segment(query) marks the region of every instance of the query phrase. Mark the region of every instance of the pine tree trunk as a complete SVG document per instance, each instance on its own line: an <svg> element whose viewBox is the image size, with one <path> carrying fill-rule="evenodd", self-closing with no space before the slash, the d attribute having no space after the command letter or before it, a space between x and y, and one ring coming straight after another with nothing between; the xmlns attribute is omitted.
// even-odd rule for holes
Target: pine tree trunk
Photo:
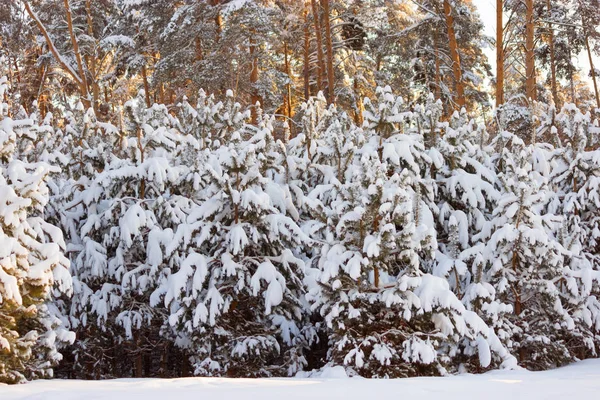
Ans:
<svg viewBox="0 0 600 400"><path fill-rule="evenodd" d="M310 38L308 18L308 13L307 6L305 6L304 15L304 40L303 59L304 67L303 71L304 79L304 98L306 102L310 96Z"/></svg>
<svg viewBox="0 0 600 400"><path fill-rule="evenodd" d="M217 44L220 40L222 34L223 20L220 10L217 10L215 17L215 41ZM210 0L209 4L213 7L220 5L221 1L222 0Z"/></svg>
<svg viewBox="0 0 600 400"><path fill-rule="evenodd" d="M143 135L141 126L138 126L137 131L137 142L138 148L140 155L140 164L143 164L145 160L144 151L144 147L142 143L142 139ZM139 191L139 198L141 199L145 199L145 193L146 187L144 178L142 178L140 182Z"/></svg>
<svg viewBox="0 0 600 400"><path fill-rule="evenodd" d="M554 30L553 26L549 24L549 34L548 39L549 43L551 78L551 90L554 103L557 109L561 108L560 101L558 95L557 83L556 70L556 58L555 53L554 34ZM552 9L551 2L550 0L546 0L546 4L549 17L550 17Z"/></svg>
<svg viewBox="0 0 600 400"><path fill-rule="evenodd" d="M590 65L591 71L591 75L594 88L597 106L600 110L600 99L599 92L596 75L593 60L591 49L589 42L589 36L586 31L585 36L585 41L587 50L588 58Z"/></svg>
<svg viewBox="0 0 600 400"><path fill-rule="evenodd" d="M504 103L504 45L503 38L504 34L503 17L503 0L496 0L496 21L497 25L496 30L496 108Z"/></svg>
<svg viewBox="0 0 600 400"><path fill-rule="evenodd" d="M514 293L515 297L514 306L514 311L517 316L521 315L522 309L521 296L519 291L513 286L512 289ZM514 249L513 247L512 262L511 261L512 267L516 277L517 276L518 262L519 261L518 256L516 249L516 244ZM523 211L523 192L520 197L521 205L518 210L517 218L515 226L517 230L520 226L521 218ZM516 243L520 243L522 238L520 233Z"/></svg>
<svg viewBox="0 0 600 400"><path fill-rule="evenodd" d="M534 9L534 0L525 0L526 10L526 44L525 48L526 60L526 95L529 100L533 101L537 100L536 90L535 61L534 46L535 32Z"/></svg>
<svg viewBox="0 0 600 400"><path fill-rule="evenodd" d="M288 50L288 45L287 41L284 41L284 59L285 73L288 77L288 81L286 84L286 93L285 97L286 109L286 115L289 120L293 117L292 102L292 75L289 57Z"/></svg>
<svg viewBox="0 0 600 400"><path fill-rule="evenodd" d="M11 64L10 62L6 63L8 64L9 80L11 87L15 87L14 80L14 76L12 70ZM4 91L3 99L4 103L9 104L8 91ZM11 107L9 106L7 111L7 115L8 117L12 117L11 111Z"/></svg>
<svg viewBox="0 0 600 400"><path fill-rule="evenodd" d="M81 81L79 87L80 85L80 90L84 107L89 108L91 105L88 89L88 85L85 71L82 60L77 38L74 32L72 16L69 0L64 0L64 4L66 12L66 18L69 34L78 68L79 76Z"/></svg>
<svg viewBox="0 0 600 400"><path fill-rule="evenodd" d="M318 91L322 90L322 86L324 79L324 61L323 46L322 33L320 23L320 16L321 14L319 5L317 4L317 0L311 0L312 9L316 39L317 55L317 83L316 87Z"/></svg>
<svg viewBox="0 0 600 400"><path fill-rule="evenodd" d="M257 103L262 103L259 94L258 89L256 85L259 79L259 73L258 58L256 54L256 44L252 38L250 41L250 46L249 50L252 64L251 69L250 75L251 95L251 105L252 103L251 114L252 122L255 123L257 122Z"/></svg>
<svg viewBox="0 0 600 400"><path fill-rule="evenodd" d="M15 74L17 79L17 81L19 88L19 93L21 89L20 87L21 85L21 76L16 56L12 58L12 62L14 66L15 70ZM10 56L9 58L9 65L10 63Z"/></svg>
<svg viewBox="0 0 600 400"><path fill-rule="evenodd" d="M186 358L184 357L181 361L181 377L187 377L191 376L190 365L190 364Z"/></svg>
<svg viewBox="0 0 600 400"><path fill-rule="evenodd" d="M100 90L97 78L98 73L97 68L97 62L95 54L87 56L89 70L92 81L92 89L93 101L92 105L95 112L99 111L98 110L98 104L100 96ZM86 12L87 32L89 37L94 39L93 24L91 5L91 0L86 0L85 5Z"/></svg>
<svg viewBox="0 0 600 400"><path fill-rule="evenodd" d="M455 99L456 107L459 110L466 105L464 93L464 83L462 79L462 74L460 58L454 27L454 19L452 15L452 9L449 0L444 0L444 11L446 19L447 31L454 78L456 88L456 95Z"/></svg>
<svg viewBox="0 0 600 400"><path fill-rule="evenodd" d="M142 76L145 94L146 107L150 107L151 106L150 93L149 85L147 75L147 71L145 63L142 67Z"/></svg>
<svg viewBox="0 0 600 400"><path fill-rule="evenodd" d="M328 82L327 91L327 96L328 104L334 104L334 91L335 87L334 76L334 66L333 68L334 61L332 39L331 29L330 22L330 15L329 0L321 0L323 11L323 19L324 23L326 44L327 56L327 84Z"/></svg>
<svg viewBox="0 0 600 400"><path fill-rule="evenodd" d="M148 352L143 352L143 366L144 376L146 377L150 377L152 373L152 354Z"/></svg>
<svg viewBox="0 0 600 400"><path fill-rule="evenodd" d="M140 350L139 350L135 352L134 363L134 370L135 378L142 378L143 376L143 361L142 354Z"/></svg>
<svg viewBox="0 0 600 400"><path fill-rule="evenodd" d="M163 346L162 347L160 361L160 374L161 378L164 378L168 377L168 343L165 342Z"/></svg>
<svg viewBox="0 0 600 400"><path fill-rule="evenodd" d="M434 28L434 44L435 66L435 94L436 100L441 100L441 71L439 51L438 42L437 30Z"/></svg>
<svg viewBox="0 0 600 400"><path fill-rule="evenodd" d="M46 115L47 111L47 97L44 92L45 92L44 87L47 74L47 67L43 64L40 69L40 87L39 85L37 100L41 118L44 119Z"/></svg>
<svg viewBox="0 0 600 400"><path fill-rule="evenodd" d="M362 96L360 92L360 90L357 83L357 79L355 76L353 83L354 94L356 98L355 122L359 127L363 125L364 120L363 116L364 108Z"/></svg>

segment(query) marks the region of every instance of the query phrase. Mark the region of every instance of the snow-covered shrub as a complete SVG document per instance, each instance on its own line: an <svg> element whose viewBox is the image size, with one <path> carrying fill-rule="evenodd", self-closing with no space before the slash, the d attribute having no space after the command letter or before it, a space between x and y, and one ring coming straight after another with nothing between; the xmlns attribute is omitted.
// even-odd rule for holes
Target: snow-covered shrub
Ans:
<svg viewBox="0 0 600 400"><path fill-rule="evenodd" d="M431 271L437 246L433 213L434 182L429 178L432 161L425 151L421 126L417 121L417 116L408 110L401 99L394 96L388 88L380 88L377 104L367 101L365 119L365 143L358 148L342 180L332 180L313 189L305 200L314 214L315 222L307 222L307 229L317 234L323 245L314 259L314 269L307 280L312 288L309 294L313 309L323 317L329 339L329 363L343 366L363 376L390 377L441 374L454 369L453 358L457 355L459 342L465 340L477 342L482 366L490 365L490 329L476 313L468 311L452 291L445 277L432 276ZM502 348L494 342L494 351Z"/></svg>
<svg viewBox="0 0 600 400"><path fill-rule="evenodd" d="M301 370L305 363L302 351L313 339L303 303L304 262L295 254L301 247L312 243L297 225L298 212L293 204L289 190L285 184L280 149L283 144L274 141L272 134L272 119L261 119L257 127L246 125L224 137L225 143L213 151L204 151L204 168L197 173L197 184L191 196L195 203L186 219L180 223L169 238L165 251L178 266L151 297L152 305L164 304L169 310L168 324L181 336L181 344L190 353L196 375L260 376L285 375Z"/></svg>
<svg viewBox="0 0 600 400"><path fill-rule="evenodd" d="M502 326L498 328L498 336L519 360L520 364L532 369L546 369L573 360L575 356L569 350L569 332L575 328L575 322L571 307L560 292L565 278L565 268L569 253L554 234L563 222L563 218L553 213L548 207L555 195L548 183L549 170L546 155L547 146L527 145L518 137L505 132L496 139L498 158L502 160L502 168L499 173L500 198L494 211L493 232L485 247L486 259L489 266L489 279L502 302L512 304L513 311L502 315Z"/></svg>
<svg viewBox="0 0 600 400"><path fill-rule="evenodd" d="M161 254L168 238L184 218L191 205L191 200L180 195L178 185L188 171L188 167L180 164L178 156L188 146L194 147L195 139L179 134L173 127L173 122L165 107L156 105L146 109L141 96L125 104L124 130L120 131L110 124L99 125L91 118L78 130L72 132L73 141L79 143L71 157L81 156L89 158L80 173L73 173L73 197L66 200L63 221L70 223L72 268L75 280L75 292L68 309L71 326L78 332L79 339L73 350L73 366L80 377L142 376L142 359L151 364L153 355L165 375L164 357L173 339L160 334L166 319L166 309L149 305L149 296L170 274L172 264ZM92 147L85 133L97 125L98 131L91 139L105 138L104 146ZM107 155L100 150L110 148ZM161 352L150 352L158 347Z"/></svg>
<svg viewBox="0 0 600 400"><path fill-rule="evenodd" d="M387 88L378 88L376 101L365 100L362 126L319 94L300 107L293 139L275 140L275 117L254 109L255 124L230 90L222 103L200 91L195 107L186 98L173 110L158 104L146 108L144 92L125 104L118 121L103 122L79 103L59 122L49 113L40 121L34 106L30 115L18 109L19 121L3 118L2 183L31 203L15 210L41 244L62 243L51 222L62 229L74 279L74 298L56 295L51 304L36 306L39 313L26 316L42 324L46 342L27 335L29 360L51 360L28 375L11 375L10 380L39 376L60 358L54 345L67 337L58 322L77 332L78 340L68 351L59 375L91 378L156 375L253 376L290 376L310 366L342 367L350 375L397 377L514 367L517 362L530 369L543 369L597 354L599 327L600 162L592 117L567 104L559 114L542 104L536 104L536 120L526 108L517 122L500 113L501 129L489 145L485 127L471 120L463 109L442 123L443 106L430 95L422 104L407 104ZM58 261L42 263L47 271L62 272L67 261L58 253ZM54 278L45 280L34 303L47 301ZM4 234L14 238L20 231L11 224L1 227ZM22 170L36 179L18 180L12 170Z"/></svg>
<svg viewBox="0 0 600 400"><path fill-rule="evenodd" d="M62 342L73 340L73 335L64 329L54 306L50 301L54 295L67 294L71 292L71 278L68 271L69 262L63 255L65 244L60 230L44 220L44 207L48 200L47 177L51 170L50 165L43 163L29 163L13 157L22 136L29 130L36 130L32 120L12 120L6 113L9 105L0 103L0 382L14 383L29 379L53 376L52 368L63 358L56 347ZM7 79L3 76L0 80L0 99L4 99L7 88Z"/></svg>

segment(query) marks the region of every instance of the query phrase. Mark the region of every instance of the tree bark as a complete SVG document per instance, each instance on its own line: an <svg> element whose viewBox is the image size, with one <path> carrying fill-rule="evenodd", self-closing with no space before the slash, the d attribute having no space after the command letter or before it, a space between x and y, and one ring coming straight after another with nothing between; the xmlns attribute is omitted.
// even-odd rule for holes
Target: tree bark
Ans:
<svg viewBox="0 0 600 400"><path fill-rule="evenodd" d="M452 9L449 0L444 0L444 10L446 21L448 38L454 78L456 89L456 96L455 98L456 108L460 110L466 104L464 92L464 83L462 79L462 74L460 58L454 27L454 19L452 15Z"/></svg>
<svg viewBox="0 0 600 400"><path fill-rule="evenodd" d="M321 91L324 78L324 61L323 46L322 33L320 23L320 8L316 0L311 0L312 11L313 15L315 33L316 37L317 57L317 86L316 84L317 91Z"/></svg>
<svg viewBox="0 0 600 400"><path fill-rule="evenodd" d="M526 10L526 44L525 48L526 58L526 95L529 100L533 101L537 100L536 87L535 64L534 44L535 36L534 5L534 0L525 0Z"/></svg>
<svg viewBox="0 0 600 400"><path fill-rule="evenodd" d="M326 43L327 57L327 96L328 104L334 104L334 91L335 87L334 66L333 68L334 61L331 29L330 22L330 15L329 0L321 0L323 11L324 18L323 19L324 23Z"/></svg>
<svg viewBox="0 0 600 400"><path fill-rule="evenodd" d="M12 63L15 69L15 75L17 79L17 84L19 94L21 95L22 91L22 86L21 75L16 56L15 56L13 57L12 58ZM23 96L19 96L21 97L21 106L23 106L27 111L27 105L23 98ZM8 57L8 63L10 69L11 59L10 54ZM13 84L13 82L10 83Z"/></svg>
<svg viewBox="0 0 600 400"><path fill-rule="evenodd" d="M143 376L143 360L141 351L137 350L139 351L135 354L134 363L134 368L135 378L142 378Z"/></svg>
<svg viewBox="0 0 600 400"><path fill-rule="evenodd" d="M504 103L504 47L503 38L504 34L503 19L503 0L496 0L496 51L496 107L498 107Z"/></svg>
<svg viewBox="0 0 600 400"><path fill-rule="evenodd" d="M435 94L436 100L441 100L441 69L439 51L438 41L437 30L434 29L434 45L435 67Z"/></svg>
<svg viewBox="0 0 600 400"><path fill-rule="evenodd" d="M88 58L89 62L87 63L89 67L90 76L92 80L93 109L96 113L98 110L98 103L100 96L100 90L98 82L98 75L96 59L96 47L94 50L94 54L89 55ZM94 38L93 25L92 13L91 6L91 0L86 0L85 5L86 13L87 31L89 38ZM97 43L94 44L97 46Z"/></svg>
<svg viewBox="0 0 600 400"><path fill-rule="evenodd" d="M66 17L68 29L72 45L78 68L79 74L81 79L82 99L86 108L89 108L91 104L89 98L88 85L85 71L79 47L77 38L74 31L72 18L72 14L69 2L69 0L64 0L64 4L66 12Z"/></svg>
<svg viewBox="0 0 600 400"><path fill-rule="evenodd" d="M293 116L292 103L292 75L289 58L288 49L288 45L287 41L284 41L284 59L285 73L288 78L287 78L285 99L286 107L286 115L290 120Z"/></svg>
<svg viewBox="0 0 600 400"><path fill-rule="evenodd" d="M222 33L223 20L220 9L216 9L215 22L215 29L216 27L215 36L215 41L218 43L220 40ZM213 7L220 5L221 1L222 0L210 0L209 4Z"/></svg>
<svg viewBox="0 0 600 400"><path fill-rule="evenodd" d="M310 96L310 39L308 17L308 11L305 5L304 16L304 51L303 56L304 68L303 72L304 78L304 98L306 102Z"/></svg>
<svg viewBox="0 0 600 400"><path fill-rule="evenodd" d="M37 100L41 118L44 119L46 115L47 111L47 102L44 87L47 74L47 67L43 64L40 69L40 87L39 85Z"/></svg>
<svg viewBox="0 0 600 400"><path fill-rule="evenodd" d="M358 84L357 78L355 77L353 81L353 85L354 93L356 100L355 122L359 127L363 125L364 119L363 115L364 111L364 108L362 96L359 89Z"/></svg>
<svg viewBox="0 0 600 400"><path fill-rule="evenodd" d="M556 61L554 39L554 30L553 26L549 24L548 26L549 32L549 37L548 35L550 58L551 86L551 90L554 103L556 108L561 109L560 100L558 94L557 84L556 69ZM546 0L546 3L549 19L551 19L551 14L552 8L550 0Z"/></svg>
<svg viewBox="0 0 600 400"><path fill-rule="evenodd" d="M150 93L149 85L147 75L147 69L145 63L142 67L142 78L144 87L145 95L146 106L149 108L151 106Z"/></svg>
<svg viewBox="0 0 600 400"><path fill-rule="evenodd" d="M257 103L261 103L261 99L258 92L258 88L256 87L259 77L259 73L258 58L256 54L256 46L255 42L251 38L250 42L250 46L249 50L252 64L250 75L251 95L251 101L252 105L251 114L252 122L255 123L257 122Z"/></svg>
<svg viewBox="0 0 600 400"><path fill-rule="evenodd" d="M591 75L593 83L595 94L597 104L597 108L599 108L600 110L600 99L599 92L596 75L594 66L593 61L593 59L589 42L589 38L587 34L586 33L585 39L587 50L590 65L591 71Z"/></svg>

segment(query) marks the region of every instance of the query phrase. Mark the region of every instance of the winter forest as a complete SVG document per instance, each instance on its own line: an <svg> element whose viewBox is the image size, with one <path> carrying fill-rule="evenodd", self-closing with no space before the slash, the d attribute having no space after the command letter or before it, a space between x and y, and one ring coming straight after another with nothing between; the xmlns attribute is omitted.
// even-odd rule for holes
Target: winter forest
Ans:
<svg viewBox="0 0 600 400"><path fill-rule="evenodd" d="M265 377L310 376L327 367L343 367L349 376L391 378L485 372L494 369L546 370L600 355L600 123L600 0L495 0L496 37L486 36L480 12L469 0L0 0L0 383L19 383L38 378L101 379L124 377Z"/></svg>

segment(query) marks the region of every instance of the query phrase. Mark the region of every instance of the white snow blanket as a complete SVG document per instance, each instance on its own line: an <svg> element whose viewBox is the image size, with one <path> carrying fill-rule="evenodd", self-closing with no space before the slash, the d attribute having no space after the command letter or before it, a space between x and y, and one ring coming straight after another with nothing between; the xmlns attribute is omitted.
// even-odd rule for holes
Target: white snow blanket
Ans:
<svg viewBox="0 0 600 400"><path fill-rule="evenodd" d="M465 375L437 378L418 378L387 380L371 380L360 378L344 379L345 375L342 369L333 369L321 374L321 378L257 379L193 378L171 379L126 379L99 381L46 380L13 386L0 385L0 399L5 400L96 400L100 399L123 400L160 400L179 399L241 400L248 399L273 400L341 399L348 400L391 399L432 400L519 400L588 400L600 399L600 360L587 360L566 367L544 372L514 371L495 371L480 375Z"/></svg>

